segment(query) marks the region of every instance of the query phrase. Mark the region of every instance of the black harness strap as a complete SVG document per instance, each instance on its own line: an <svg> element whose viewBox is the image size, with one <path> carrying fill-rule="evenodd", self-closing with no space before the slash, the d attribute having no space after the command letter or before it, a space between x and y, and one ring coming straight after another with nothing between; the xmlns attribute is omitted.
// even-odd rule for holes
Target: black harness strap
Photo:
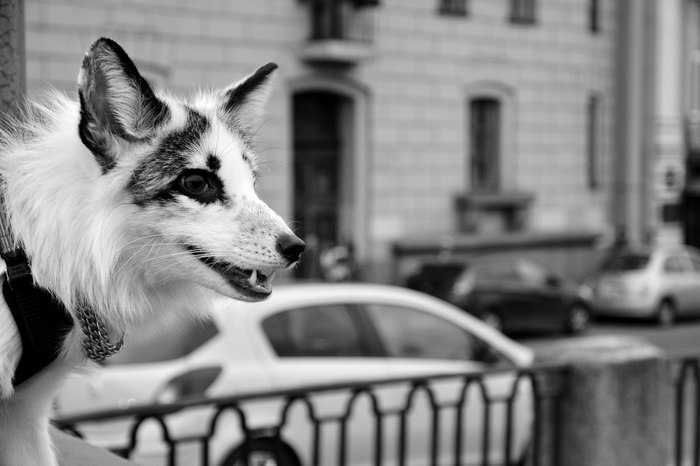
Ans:
<svg viewBox="0 0 700 466"><path fill-rule="evenodd" d="M28 260L22 249L3 255L7 268L6 276L2 286L3 296L13 315L22 343L22 354L12 382L16 387L51 364L59 354L64 338L73 326L73 320L63 305L47 290L35 285Z"/></svg>

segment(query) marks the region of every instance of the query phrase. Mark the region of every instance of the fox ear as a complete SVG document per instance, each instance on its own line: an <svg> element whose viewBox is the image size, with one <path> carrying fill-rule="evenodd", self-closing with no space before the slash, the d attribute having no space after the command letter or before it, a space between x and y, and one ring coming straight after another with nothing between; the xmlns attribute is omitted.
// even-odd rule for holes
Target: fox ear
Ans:
<svg viewBox="0 0 700 466"><path fill-rule="evenodd" d="M148 83L139 73L133 62L117 43L107 38L100 38L89 47L84 57L78 79L78 87L81 109L81 119L79 129L81 140L94 153L104 170L114 166L117 153L115 145L119 140L133 142L148 138L159 125L169 119L170 115L168 107L156 97Z"/></svg>
<svg viewBox="0 0 700 466"><path fill-rule="evenodd" d="M252 74L237 83L230 86L223 91L222 101L220 108L224 120L230 125L240 130L245 134L252 134L260 123L267 103L272 92L272 86L277 65L273 63L267 63Z"/></svg>

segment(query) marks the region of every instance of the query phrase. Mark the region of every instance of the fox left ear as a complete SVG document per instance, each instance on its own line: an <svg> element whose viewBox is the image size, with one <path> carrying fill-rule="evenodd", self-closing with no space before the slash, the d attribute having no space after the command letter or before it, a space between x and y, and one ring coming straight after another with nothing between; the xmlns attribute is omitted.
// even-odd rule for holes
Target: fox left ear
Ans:
<svg viewBox="0 0 700 466"><path fill-rule="evenodd" d="M102 167L105 171L116 164L116 157L119 152L116 145L120 141L134 142L148 138L158 126L169 119L170 112L167 106L157 98L148 83L140 74L131 59L117 43L107 38L100 38L89 47L84 57L78 79L78 87L81 109L81 118L79 128L81 140L91 150Z"/></svg>
<svg viewBox="0 0 700 466"><path fill-rule="evenodd" d="M277 65L273 63L267 63L252 74L239 82L228 87L223 92L220 108L223 119L230 125L246 134L252 134L260 123L267 103L272 92L272 86Z"/></svg>

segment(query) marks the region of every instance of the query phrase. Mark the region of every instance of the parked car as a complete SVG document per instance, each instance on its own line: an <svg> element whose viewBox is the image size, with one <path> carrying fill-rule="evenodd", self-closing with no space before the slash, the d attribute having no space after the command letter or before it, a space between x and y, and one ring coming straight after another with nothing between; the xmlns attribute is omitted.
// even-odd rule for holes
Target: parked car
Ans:
<svg viewBox="0 0 700 466"><path fill-rule="evenodd" d="M200 324L181 324L164 335L127 336L125 348L92 374L68 380L56 401L57 417L76 415L98 409L177 401L189 395L204 394L211 397L325 384L480 371L499 367L505 369L485 376L483 387L468 390L469 439L463 443L461 464L480 465L485 433L474 426L488 426L490 461L503 464L508 417L505 402L485 407L485 400L513 399L512 459L522 459L530 438L533 418L532 386L522 378L517 384L515 369L529 366L533 360L532 350L513 341L477 319L436 298L399 287L351 283L280 285L267 301L250 305L222 299L213 311L213 321ZM287 426L280 435L290 456L289 462L274 460L264 435L271 435L268 428L249 446L257 464L284 466L311 464L308 414L296 411L297 417L290 413ZM369 405L366 410L354 410L349 434L350 456L348 466L373 465L374 420ZM411 449L408 465L430 464L431 453L427 441L433 420L426 398L409 412L407 444ZM223 427L221 421L210 451L213 465L242 466L243 436L233 418ZM110 422L104 425L84 425L82 431L88 441L103 446L126 444L128 422ZM173 438L196 436L209 428L210 416L185 411L168 417L167 422ZM142 464L165 464L160 430L142 432L135 460ZM262 428L281 415L279 404L252 403L245 415L251 426ZM337 435L324 435L319 465L337 463ZM394 455L399 422L384 423L385 455ZM382 399L389 403L405 404L406 384L386 387ZM453 383L435 382L436 399L452 399L458 394ZM178 464L197 465L198 449L178 447ZM319 412L339 409L337 400L320 398ZM453 458L454 448L451 442L443 442L437 457ZM440 434L452 438L443 424ZM490 413L488 424L482 421Z"/></svg>
<svg viewBox="0 0 700 466"><path fill-rule="evenodd" d="M695 248L679 245L669 245L644 248L625 248L611 255L602 265L599 270L583 283L594 313L601 316L614 316L650 319L663 326L669 326L680 316L700 315L700 252Z"/></svg>
<svg viewBox="0 0 700 466"><path fill-rule="evenodd" d="M572 334L579 334L589 329L591 313L588 304L575 285L569 283L536 262L522 258L482 257L463 261L437 262L424 262L418 271L407 279L407 287L430 294L450 302L494 327L508 334L527 332L562 331Z"/></svg>

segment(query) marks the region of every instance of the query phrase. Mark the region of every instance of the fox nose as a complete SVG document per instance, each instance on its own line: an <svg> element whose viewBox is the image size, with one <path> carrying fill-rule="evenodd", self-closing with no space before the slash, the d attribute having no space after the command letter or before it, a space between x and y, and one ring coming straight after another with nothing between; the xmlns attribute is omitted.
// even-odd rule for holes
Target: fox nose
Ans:
<svg viewBox="0 0 700 466"><path fill-rule="evenodd" d="M278 238L277 247L278 252L292 264L299 260L302 253L305 249L305 242L293 234L286 234Z"/></svg>

